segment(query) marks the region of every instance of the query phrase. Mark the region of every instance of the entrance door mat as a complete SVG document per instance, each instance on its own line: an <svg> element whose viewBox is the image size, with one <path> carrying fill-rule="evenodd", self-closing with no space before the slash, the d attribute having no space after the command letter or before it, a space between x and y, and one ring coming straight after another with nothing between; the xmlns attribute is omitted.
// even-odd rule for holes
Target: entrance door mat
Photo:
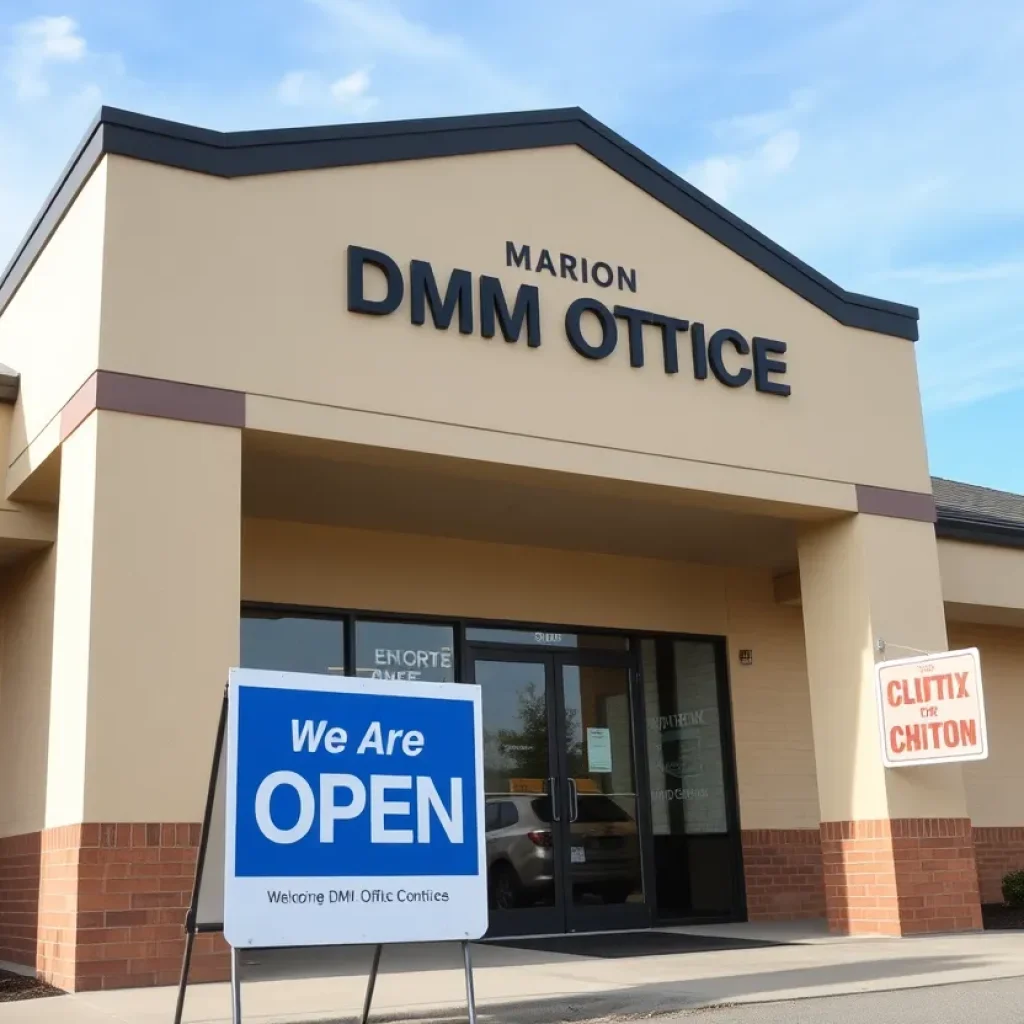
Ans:
<svg viewBox="0 0 1024 1024"><path fill-rule="evenodd" d="M489 944L521 949L599 958L616 958L749 949L786 945L778 942L705 935L684 934L658 931L578 934L537 938L514 938L490 940Z"/></svg>

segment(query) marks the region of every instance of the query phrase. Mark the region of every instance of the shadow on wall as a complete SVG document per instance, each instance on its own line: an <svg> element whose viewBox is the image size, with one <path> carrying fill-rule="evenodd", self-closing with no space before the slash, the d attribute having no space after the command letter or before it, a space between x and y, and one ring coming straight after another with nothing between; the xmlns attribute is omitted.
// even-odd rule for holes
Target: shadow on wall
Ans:
<svg viewBox="0 0 1024 1024"><path fill-rule="evenodd" d="M48 763L53 601L55 557L52 548L0 569L0 960L31 966L36 964L43 854L41 829L45 816L46 786Z"/></svg>
<svg viewBox="0 0 1024 1024"><path fill-rule="evenodd" d="M41 867L41 833L40 832L0 839L0 961L31 967L36 965L39 920L39 902Z"/></svg>

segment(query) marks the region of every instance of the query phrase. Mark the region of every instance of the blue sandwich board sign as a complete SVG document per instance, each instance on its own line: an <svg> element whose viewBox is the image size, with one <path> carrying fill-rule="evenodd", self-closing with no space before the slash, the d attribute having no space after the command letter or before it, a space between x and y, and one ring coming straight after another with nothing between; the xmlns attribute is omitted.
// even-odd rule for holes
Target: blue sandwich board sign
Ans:
<svg viewBox="0 0 1024 1024"><path fill-rule="evenodd" d="M231 672L228 700L224 861L224 934L233 947L303 946L476 939L488 929L480 689L472 685L390 681L237 669Z"/></svg>

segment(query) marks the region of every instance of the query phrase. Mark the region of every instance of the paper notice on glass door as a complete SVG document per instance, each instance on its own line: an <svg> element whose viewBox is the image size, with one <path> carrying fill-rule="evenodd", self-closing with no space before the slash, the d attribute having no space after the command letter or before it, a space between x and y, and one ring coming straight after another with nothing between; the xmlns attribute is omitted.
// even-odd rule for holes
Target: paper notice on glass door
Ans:
<svg viewBox="0 0 1024 1024"><path fill-rule="evenodd" d="M612 755L610 729L606 728L592 728L587 728L587 741L588 771L592 773L612 773Z"/></svg>

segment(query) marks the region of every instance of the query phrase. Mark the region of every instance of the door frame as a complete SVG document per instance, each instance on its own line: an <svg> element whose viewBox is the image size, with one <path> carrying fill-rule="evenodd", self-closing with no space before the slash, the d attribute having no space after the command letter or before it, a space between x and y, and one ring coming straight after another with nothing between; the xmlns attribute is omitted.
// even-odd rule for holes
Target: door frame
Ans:
<svg viewBox="0 0 1024 1024"><path fill-rule="evenodd" d="M636 670L634 651L616 652L562 649L552 653L555 683L564 709L564 683L562 673L565 667L592 667L624 670L626 674L626 694L630 719L633 782L636 802L636 824L643 897L643 902L592 906L579 906L573 901L571 892L566 889L564 908L567 933L612 930L630 930L650 927L654 918L654 895L647 885L653 878L653 871L648 870L648 861L653 862L650 823L645 820L648 802L645 798L644 780L639 769L647 751L638 744L638 728L645 720L637 703L640 694L639 674ZM568 778L566 761L567 747L563 724L559 724L559 754L564 775ZM566 842L563 857L568 872L571 842Z"/></svg>
<svg viewBox="0 0 1024 1024"><path fill-rule="evenodd" d="M557 855L561 842L553 842L553 869L554 879L553 900L552 905L503 911L489 908L487 938L520 935L551 934L563 932L565 919L563 894L565 885L563 858ZM556 720L556 699L554 691L554 670L548 652L531 649L498 649L492 646L477 653L466 646L463 652L463 682L477 686L476 661L541 665L545 674L545 702L550 723ZM547 732L547 759L549 775L557 778L558 766L556 729L549 728ZM552 793L553 808L560 809L566 805L562 793ZM561 826L552 820L553 841Z"/></svg>
<svg viewBox="0 0 1024 1024"><path fill-rule="evenodd" d="M512 911L491 911L487 937L532 934L556 934L603 930L626 930L651 927L655 916L654 870L649 801L644 798L648 786L642 685L635 651L533 647L485 642L466 642L463 651L464 682L476 685L476 661L484 661L544 665L547 684L546 703L552 728L548 729L548 763L557 788L551 797L559 811L559 821L554 823L554 906ZM565 816L569 803L563 667L620 669L626 673L626 694L630 720L633 782L636 799L636 823L644 901L619 905L577 906L571 899L569 822Z"/></svg>

